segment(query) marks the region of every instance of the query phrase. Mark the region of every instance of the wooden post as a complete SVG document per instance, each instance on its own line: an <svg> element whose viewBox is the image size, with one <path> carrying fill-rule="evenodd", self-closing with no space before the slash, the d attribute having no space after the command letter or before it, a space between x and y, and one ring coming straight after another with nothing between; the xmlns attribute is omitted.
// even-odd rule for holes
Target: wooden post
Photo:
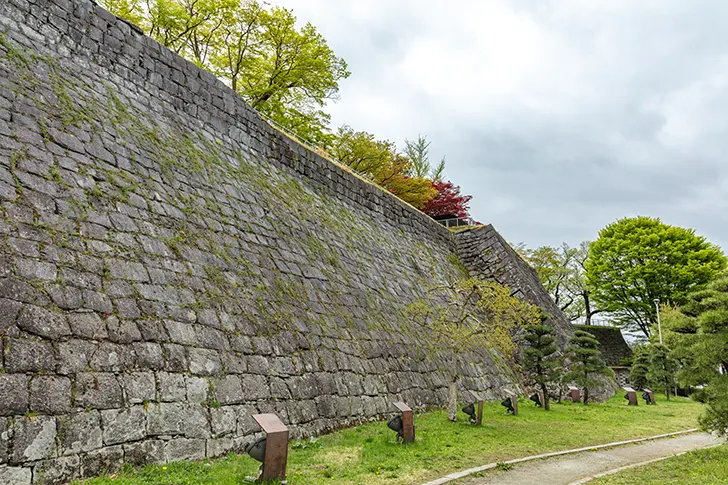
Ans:
<svg viewBox="0 0 728 485"><path fill-rule="evenodd" d="M514 416L518 415L518 398L517 394L507 389L503 389L503 390L507 395L507 396L511 398L511 402L513 407L513 414Z"/></svg>
<svg viewBox="0 0 728 485"><path fill-rule="evenodd" d="M476 425L482 425L482 419L484 403L484 399L480 393L471 390L470 392L476 400L477 406Z"/></svg>
<svg viewBox="0 0 728 485"><path fill-rule="evenodd" d="M580 402L581 400L581 393L579 388L570 386L569 388L570 392L570 395L572 402Z"/></svg>
<svg viewBox="0 0 728 485"><path fill-rule="evenodd" d="M634 389L626 387L627 388L624 388L627 393L628 405L633 406L638 406L638 402L636 392Z"/></svg>
<svg viewBox="0 0 728 485"><path fill-rule="evenodd" d="M395 402L394 405L396 407L400 410L402 414L403 434L403 443L410 443L414 442L415 438L414 428L413 413L412 409L403 402Z"/></svg>
<svg viewBox="0 0 728 485"><path fill-rule="evenodd" d="M653 391L649 389L644 389L644 393L645 391L647 393L649 397L649 401L648 404L650 404L655 405L656 403Z"/></svg>
<svg viewBox="0 0 728 485"><path fill-rule="evenodd" d="M263 470L259 481L264 482L278 480L285 481L286 475L288 444L289 432L287 428L275 414L259 414L253 416L254 420L258 423L266 434L266 445L263 466Z"/></svg>

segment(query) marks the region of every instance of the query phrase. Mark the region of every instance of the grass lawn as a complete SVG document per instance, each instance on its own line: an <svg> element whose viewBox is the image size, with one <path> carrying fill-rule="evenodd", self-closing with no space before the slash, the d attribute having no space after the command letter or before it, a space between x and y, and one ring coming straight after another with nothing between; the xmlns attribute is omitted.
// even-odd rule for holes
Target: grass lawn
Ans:
<svg viewBox="0 0 728 485"><path fill-rule="evenodd" d="M715 448L695 451L659 462L627 470L616 474L589 482L594 485L629 485L643 483L658 483L662 485L678 485L689 484L712 485L725 485L728 481L728 444Z"/></svg>
<svg viewBox="0 0 728 485"><path fill-rule="evenodd" d="M425 481L457 470L518 457L672 432L696 427L702 405L685 398L675 398L669 403L661 399L658 406L627 407L620 392L606 403L584 406L578 403L553 404L551 412L546 412L527 401L520 401L519 416L506 416L500 402L486 403L482 427L466 424L466 417L460 414L458 423L448 422L444 410L415 416L416 443L404 446L394 443L394 435L383 422L372 423L324 436L314 442L291 443L289 455L288 476L290 484L408 484ZM256 474L259 464L246 456L232 455L222 459L203 462L183 462L126 471L115 476L98 478L82 482L90 485L239 485L245 476Z"/></svg>

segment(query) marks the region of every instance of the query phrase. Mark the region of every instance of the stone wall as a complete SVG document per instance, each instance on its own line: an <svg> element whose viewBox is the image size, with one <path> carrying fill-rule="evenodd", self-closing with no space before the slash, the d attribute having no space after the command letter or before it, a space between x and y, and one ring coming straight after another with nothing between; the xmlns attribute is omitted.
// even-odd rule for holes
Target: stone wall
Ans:
<svg viewBox="0 0 728 485"><path fill-rule="evenodd" d="M240 448L257 429L250 416L259 412L275 412L292 427L294 436L315 434L392 413L391 401L402 399L418 409L443 404L450 370L444 362L429 357L427 334L412 328L404 314L408 305L424 298L429 305L443 305L443 296L428 291L433 285L463 277L454 237L437 223L385 192L311 152L271 128L222 83L162 47L87 0L0 1L0 370L0 484L57 483L117 469L121 465L214 457ZM462 385L496 399L505 385L519 385L502 357L482 348L465 371ZM469 259L469 270L487 278L488 269ZM538 294L538 288L522 288L528 299Z"/></svg>
<svg viewBox="0 0 728 485"><path fill-rule="evenodd" d="M559 330L559 343L564 346L569 335L573 333L570 323L550 297L541 284L537 272L523 260L499 233L490 225L465 230L456 234L455 240L457 253L471 276L481 278L492 279L511 288L515 296L535 304L544 309L552 318L548 321Z"/></svg>

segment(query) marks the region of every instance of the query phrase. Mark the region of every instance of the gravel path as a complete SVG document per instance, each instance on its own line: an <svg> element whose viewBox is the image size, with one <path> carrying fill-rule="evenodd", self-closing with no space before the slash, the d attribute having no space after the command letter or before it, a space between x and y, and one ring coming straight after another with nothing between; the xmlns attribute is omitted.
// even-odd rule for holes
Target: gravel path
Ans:
<svg viewBox="0 0 728 485"><path fill-rule="evenodd" d="M506 472L492 471L485 472L483 477L475 478L468 478L458 481L457 485L566 485L592 475L628 465L692 450L716 445L720 442L706 433L694 433L671 438L667 438L601 450L584 452L572 455L517 464L512 470Z"/></svg>

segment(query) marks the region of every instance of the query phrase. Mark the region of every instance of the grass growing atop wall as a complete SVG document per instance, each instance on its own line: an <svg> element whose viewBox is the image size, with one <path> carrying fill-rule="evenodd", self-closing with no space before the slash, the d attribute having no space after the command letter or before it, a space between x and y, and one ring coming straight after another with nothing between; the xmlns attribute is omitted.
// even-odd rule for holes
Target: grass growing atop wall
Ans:
<svg viewBox="0 0 728 485"><path fill-rule="evenodd" d="M713 485L725 485L728 481L728 444L716 448L694 451L683 455L640 467L629 469L619 473L589 482L594 485L624 485L658 483L662 485L677 485L690 484Z"/></svg>
<svg viewBox="0 0 728 485"><path fill-rule="evenodd" d="M591 404L587 406L577 403L554 404L550 413L534 407L530 402L522 401L519 416L506 416L499 403L487 403L484 412L484 425L480 427L469 425L461 413L459 423L449 423L443 410L415 416L416 444L404 446L394 443L394 435L383 422L372 423L324 436L317 440L292 443L289 453L288 479L290 484L407 484L420 482L468 467L551 451L562 450L677 431L695 427L703 405L683 398L675 398L668 403L661 399L658 406L626 407L622 395L617 395L604 404ZM135 471L128 471L115 476L84 481L88 485L239 485L246 476L255 474L259 464L247 456L231 456L215 461L174 463L164 466L151 466Z"/></svg>

